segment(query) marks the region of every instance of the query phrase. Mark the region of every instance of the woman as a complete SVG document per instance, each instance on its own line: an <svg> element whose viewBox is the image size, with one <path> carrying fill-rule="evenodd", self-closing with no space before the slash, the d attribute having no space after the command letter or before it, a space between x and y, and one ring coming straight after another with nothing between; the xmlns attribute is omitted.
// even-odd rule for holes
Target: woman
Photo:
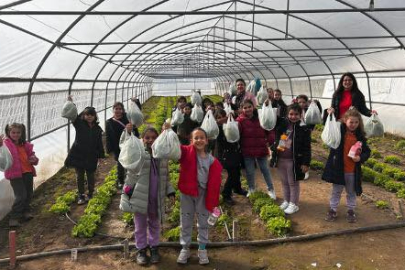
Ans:
<svg viewBox="0 0 405 270"><path fill-rule="evenodd" d="M330 111L336 115L336 119L341 119L348 109L353 106L362 114L366 116L370 117L372 113L376 113L376 111L368 109L365 102L365 98L362 92L359 90L356 79L352 73L344 73L340 79L337 89L333 95L332 100L331 109Z"/></svg>

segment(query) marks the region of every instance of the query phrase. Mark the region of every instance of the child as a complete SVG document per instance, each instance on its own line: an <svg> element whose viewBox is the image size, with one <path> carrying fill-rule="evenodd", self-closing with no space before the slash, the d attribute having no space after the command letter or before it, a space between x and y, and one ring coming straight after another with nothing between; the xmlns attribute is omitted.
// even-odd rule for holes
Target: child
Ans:
<svg viewBox="0 0 405 270"><path fill-rule="evenodd" d="M282 183L284 196L284 200L280 207L287 214L293 214L299 210L298 206L300 190L299 180L303 180L305 175L308 170L311 158L311 142L310 131L306 125L300 125L300 121L302 110L298 104L292 104L287 107L287 117L286 119L279 117L276 126L276 140L272 147L272 153L271 166L277 166Z"/></svg>
<svg viewBox="0 0 405 270"><path fill-rule="evenodd" d="M123 131L127 125L131 125L128 119L124 108L124 104L120 102L115 102L113 105L113 117L112 117L106 121L106 142L107 152L110 153L112 152L117 163L117 185L119 190L121 190L124 183L125 174L125 170L122 166L118 159L120 153L119 142L121 135ZM133 132L136 137L139 137L139 133L137 128L133 126ZM137 105L141 110L141 105L138 99L133 99L134 103L135 101Z"/></svg>
<svg viewBox="0 0 405 270"><path fill-rule="evenodd" d="M360 196L362 192L361 179L361 164L365 162L370 156L370 148L368 147L361 115L356 109L350 109L343 115L343 122L341 126L341 141L339 147L336 149L330 149L330 153L322 177L322 179L333 184L332 192L330 202L330 208L325 219L327 221L335 221L337 217L337 209L343 189L345 188L347 196L347 220L350 224L356 222L356 216L354 210L356 203L356 195ZM362 144L361 152L353 157L348 156L350 149L359 140ZM328 113L332 113L330 110Z"/></svg>
<svg viewBox="0 0 405 270"><path fill-rule="evenodd" d="M282 94L281 90L277 89L273 91L273 95L272 106L273 108L277 108L277 116L282 117L286 117L287 112L287 106L285 102L284 102L282 98Z"/></svg>
<svg viewBox="0 0 405 270"><path fill-rule="evenodd" d="M68 119L72 122L76 132L75 140L71 148L65 161L65 166L75 168L76 173L78 190L79 194L77 204L82 205L91 198L94 192L95 180L95 172L97 168L98 159L105 157L102 139L102 128L99 126L97 114L95 108L91 107L86 107L80 114ZM87 198L85 194L84 177L85 172L87 177L88 191ZM68 101L72 101L72 97L68 95Z"/></svg>
<svg viewBox="0 0 405 270"><path fill-rule="evenodd" d="M232 190L236 193L245 196L247 195L247 191L243 190L241 186L240 176L241 177L240 171L241 169L241 153L240 146L238 142L233 143L229 143L224 135L223 126L227 121L228 118L225 111L220 109L216 111L214 116L218 124L219 130L219 134L216 140L216 156L223 166L227 172L227 177L222 193L224 202L225 202L233 206L234 202L232 196Z"/></svg>
<svg viewBox="0 0 405 270"><path fill-rule="evenodd" d="M269 153L268 145L274 143L270 139L270 133L262 128L259 121L257 111L252 101L247 99L243 101L241 106L242 110L242 114L236 119L239 123L240 139L243 157L246 171L246 175L249 187L248 196L255 191L255 162L257 161L267 186L268 194L272 199L276 199L275 191L274 190L270 172L267 162L267 157Z"/></svg>
<svg viewBox="0 0 405 270"><path fill-rule="evenodd" d="M190 119L190 117L192 109L192 103L188 103L184 106L183 110L184 116L184 120L177 128L177 134L179 138L181 144L186 145L190 144L190 135L194 128L198 127L200 125L196 122Z"/></svg>
<svg viewBox="0 0 405 270"><path fill-rule="evenodd" d="M13 160L12 165L9 169L5 171L5 178L9 180L14 192L14 196L15 198L10 215L9 224L10 227L20 227L20 220L27 221L33 218L31 211L30 205L33 195L33 177L37 175L35 169L33 166L38 164L38 160L33 149L33 144L26 141L26 136L25 125L17 123L13 123L10 125L6 125L5 131L6 135L6 139L3 140L3 134L0 138L0 146L2 146L3 142L10 152Z"/></svg>
<svg viewBox="0 0 405 270"><path fill-rule="evenodd" d="M302 94L297 96L296 101L302 109L301 121L304 121L305 114L311 102L315 102L321 114L322 112L322 107L319 101L317 100L310 100L309 101L308 96ZM315 125L307 125L310 130L312 131L315 127Z"/></svg>
<svg viewBox="0 0 405 270"><path fill-rule="evenodd" d="M151 147L158 136L156 129L150 127L145 129L142 135L142 139L146 150L142 153L143 165L139 173L135 173L128 170L122 196L121 204L130 204L130 212L135 213L134 217L135 231L135 244L138 251L136 262L140 265L144 265L148 263L147 250L149 239L150 259L151 264L160 262L160 256L158 252L158 248L160 232L160 223L162 222L165 209L165 197L168 196L174 204L175 192L168 179L168 164L167 160L153 158ZM127 126L127 132L132 132L131 128Z"/></svg>
<svg viewBox="0 0 405 270"><path fill-rule="evenodd" d="M190 251L189 247L191 243L192 229L195 213L197 216L197 225L198 233L197 240L199 244L198 255L200 264L209 264L209 259L205 248L208 241L208 217L215 207L219 205L219 196L220 192L222 167L218 160L211 155L207 153L207 149L208 141L206 132L200 128L196 128L191 134L191 141L189 146L181 145L180 172L178 187L181 193L181 220L181 230L180 243L183 247L176 261L180 264L186 264L190 256Z"/></svg>

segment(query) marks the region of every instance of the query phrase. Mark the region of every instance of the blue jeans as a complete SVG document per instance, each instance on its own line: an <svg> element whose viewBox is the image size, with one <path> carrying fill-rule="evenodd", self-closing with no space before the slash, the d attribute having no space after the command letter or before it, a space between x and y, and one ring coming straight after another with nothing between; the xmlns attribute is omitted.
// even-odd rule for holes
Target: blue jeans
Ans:
<svg viewBox="0 0 405 270"><path fill-rule="evenodd" d="M255 188L255 161L256 159L259 166L265 181L267 185L268 190L273 190L273 183L272 183L270 171L267 162L267 156L263 156L265 157L244 157L245 168L246 170L246 175L249 188L249 189L254 190Z"/></svg>

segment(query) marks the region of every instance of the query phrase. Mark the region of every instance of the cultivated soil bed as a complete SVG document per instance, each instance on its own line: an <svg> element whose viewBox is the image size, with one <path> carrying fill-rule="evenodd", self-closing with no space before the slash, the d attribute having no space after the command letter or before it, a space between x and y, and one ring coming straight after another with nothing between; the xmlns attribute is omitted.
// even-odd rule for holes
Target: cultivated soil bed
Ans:
<svg viewBox="0 0 405 270"><path fill-rule="evenodd" d="M199 266L196 251L192 250L192 258L187 266L180 266L175 262L180 248L161 248L162 260L160 264L145 267L149 269L338 269L340 264L340 269L404 269L405 255L405 228L398 229L329 237L317 240L260 247L234 247L209 249L211 263L207 266ZM76 188L74 170L64 168L60 172L36 189L33 203L35 218L17 229L17 255L34 253L53 250L121 243L123 239L128 238L133 242L133 228L128 226L120 219L122 214L118 207L120 197L118 193L114 197L108 212L103 218L102 225L98 232L102 234L88 239L71 237L73 225L66 217L52 214L47 211L59 194ZM331 190L331 185L322 181L320 177L320 171L311 170L309 179L301 183L300 211L290 217L293 229L289 236L294 236L349 229L382 224L404 222L401 218L402 200L396 198L395 194L369 183L364 183L364 196L357 199L358 206L356 211L358 222L350 225L346 220L345 197L344 193L338 213L338 221L331 223L324 221ZM135 264L135 251L131 250L130 259L124 259L121 251L110 251L79 253L77 262L72 262L69 255L60 255L19 262L17 269L144 269ZM224 208L231 216L237 218L241 227L239 240L259 240L273 238L256 213L252 213L252 208L248 199L239 195L234 195L236 205ZM389 135L372 143L372 148L377 149L384 155L391 154L391 150L399 138ZM8 258L8 217L0 222L0 258ZM319 130L313 133L313 159L324 162L328 151L322 147ZM103 161L98 170L97 183L101 183L115 163L111 156ZM224 228L213 228L210 232L210 240L215 241L227 241L227 235ZM85 206L73 204L69 216L76 221L83 213ZM282 194L280 181L276 170L271 169L279 204ZM257 186L264 191L265 185L259 171L256 171ZM375 207L376 200L385 200L389 206L386 210ZM395 151L402 161L397 167L404 170L405 157L402 152ZM7 269L7 265L1 264L0 269Z"/></svg>

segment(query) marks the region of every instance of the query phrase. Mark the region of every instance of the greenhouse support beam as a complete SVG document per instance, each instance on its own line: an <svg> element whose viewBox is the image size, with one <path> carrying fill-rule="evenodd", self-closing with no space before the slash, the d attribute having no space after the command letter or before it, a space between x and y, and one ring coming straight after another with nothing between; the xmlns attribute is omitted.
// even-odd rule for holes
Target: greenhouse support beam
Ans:
<svg viewBox="0 0 405 270"><path fill-rule="evenodd" d="M162 16L166 15L171 16L204 15L235 15L268 14L314 14L333 13L331 14L340 13L358 13L371 12L375 13L382 12L398 12L405 11L405 7L399 7L395 8L375 8L371 10L368 8L360 8L328 9L314 9L272 10L241 10L233 11L229 10L225 11L210 10L196 11L127 11L97 11L93 10L85 11L39 11L41 10L34 11L30 10L26 11L22 10L18 11L17 10L7 11L0 11L0 15L9 15L13 16L18 15L36 15L59 16L64 15L85 16L89 15L104 16L157 16L155 15Z"/></svg>

